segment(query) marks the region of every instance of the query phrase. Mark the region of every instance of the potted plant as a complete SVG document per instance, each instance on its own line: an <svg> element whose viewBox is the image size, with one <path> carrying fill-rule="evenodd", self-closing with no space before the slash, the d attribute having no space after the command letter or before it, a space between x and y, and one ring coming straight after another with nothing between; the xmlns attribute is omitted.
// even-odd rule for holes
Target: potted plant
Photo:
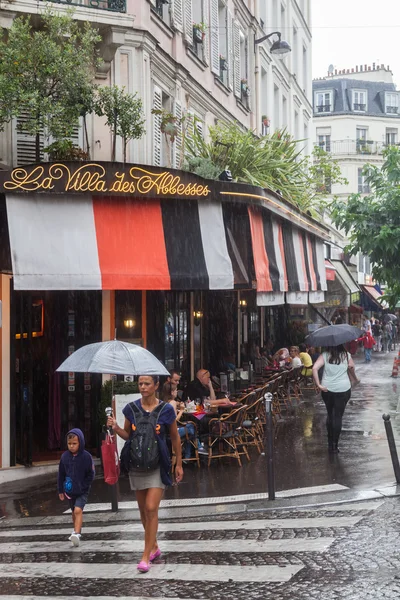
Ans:
<svg viewBox="0 0 400 600"><path fill-rule="evenodd" d="M250 89L248 85L247 79L242 79L241 82L241 89L242 95L246 97L250 96Z"/></svg>
<svg viewBox="0 0 400 600"><path fill-rule="evenodd" d="M201 23L193 23L193 37L195 42L198 43L203 43L206 31L206 26L204 23L200 22Z"/></svg>
<svg viewBox="0 0 400 600"><path fill-rule="evenodd" d="M228 70L228 63L226 58L222 55L220 55L220 71L224 71Z"/></svg>
<svg viewBox="0 0 400 600"><path fill-rule="evenodd" d="M269 127L270 125L270 120L267 115L262 115L262 123L265 127Z"/></svg>

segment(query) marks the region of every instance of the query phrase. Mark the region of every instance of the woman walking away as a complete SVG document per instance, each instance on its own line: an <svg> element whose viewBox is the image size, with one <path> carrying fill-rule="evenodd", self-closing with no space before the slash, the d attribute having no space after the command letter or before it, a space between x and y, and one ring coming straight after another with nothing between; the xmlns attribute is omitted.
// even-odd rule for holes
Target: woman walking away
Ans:
<svg viewBox="0 0 400 600"><path fill-rule="evenodd" d="M321 354L315 363L312 370L314 380L316 385L321 391L322 398L326 406L327 412L327 419L326 423L328 438L328 452L339 453L338 444L342 426L342 418L348 401L351 395L351 384L348 369L351 373L355 380L355 366L352 358L343 345L333 347L329 348ZM322 384L320 381L318 371L324 366Z"/></svg>
<svg viewBox="0 0 400 600"><path fill-rule="evenodd" d="M129 468L129 477L131 489L135 490L143 527L145 531L145 542L143 554L137 568L142 573L149 572L150 563L161 555L157 542L158 518L158 509L166 486L172 483L169 475L170 467L170 457L166 442L166 433L169 432L176 459L175 476L178 483L182 480L183 476L180 439L177 428L175 412L171 405L159 400L155 395L159 385L158 376L140 376L138 382L139 390L142 398L126 405L123 410L125 418L124 427L120 429L115 418L110 417L107 422L107 426L112 427L121 438L127 441L121 454L121 465Z"/></svg>

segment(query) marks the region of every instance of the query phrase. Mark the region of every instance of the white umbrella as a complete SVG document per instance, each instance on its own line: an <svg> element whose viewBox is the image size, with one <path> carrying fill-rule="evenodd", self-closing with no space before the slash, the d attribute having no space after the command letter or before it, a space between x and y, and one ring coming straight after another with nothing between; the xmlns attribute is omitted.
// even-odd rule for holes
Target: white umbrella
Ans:
<svg viewBox="0 0 400 600"><path fill-rule="evenodd" d="M57 372L76 372L109 374L124 375L169 375L169 373L162 363L150 352L140 346L116 340L102 342L91 344L84 346L73 353L58 367Z"/></svg>

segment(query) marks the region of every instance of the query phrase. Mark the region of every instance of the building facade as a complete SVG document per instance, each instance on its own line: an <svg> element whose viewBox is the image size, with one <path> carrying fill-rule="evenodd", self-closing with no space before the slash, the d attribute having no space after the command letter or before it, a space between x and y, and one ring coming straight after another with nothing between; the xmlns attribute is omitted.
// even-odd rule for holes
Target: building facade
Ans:
<svg viewBox="0 0 400 600"><path fill-rule="evenodd" d="M370 190L362 171L367 163L378 167L384 163L383 150L389 146L398 144L400 119L399 104L400 95L393 80L393 75L389 67L375 64L371 66L363 65L350 69L331 71L327 76L313 81L313 143L331 154L338 162L343 176L347 179L348 183L335 185L330 188L332 195L345 198L354 193L368 194ZM347 288L352 287L346 302L346 309L355 302L361 302L368 311L380 310L380 305L375 302L378 292L374 290L369 257L359 254L353 257L344 256L344 249L348 240L341 233L332 229L327 258L337 261L346 261L348 270L352 277L353 283L347 278ZM357 293L357 283L361 286Z"/></svg>
<svg viewBox="0 0 400 600"><path fill-rule="evenodd" d="M199 367L209 367L215 375L228 363L240 367L252 360L257 345L286 343L287 307L293 305L303 321L308 301L320 302L326 287L322 245L329 237L325 227L297 210L273 191L216 182L207 189L207 182L181 171L179 135L171 153L160 131L160 119L150 111L163 108L176 115L195 115L198 129L206 136L208 125L235 120L260 134L284 127L298 138L309 138L311 111L311 67L310 2L233 0L127 0L87 1L75 6L75 19L93 22L103 38L99 48L104 63L96 75L98 85L120 85L142 97L146 118L146 135L128 145L127 165L121 166L122 146L117 144L116 163L111 163L111 135L101 118L92 115L87 122L91 162L87 181L101 181L101 188L74 186L72 198L67 175L75 173L76 163L63 166L64 188L55 188L50 195L21 183L16 167L22 167L28 178L35 160L34 141L23 129L23 115L0 133L0 161L3 170L0 197L2 327L1 334L1 466L29 464L63 448L63 435L72 425L81 424L93 449L99 432L97 411L101 377L79 374L55 375L56 365L81 345L115 337L143 344L171 368L180 369L188 381ZM17 1L0 10L0 25L7 29L18 14L40 14L41 4ZM277 30L293 49L282 61L269 52L277 36L256 45L255 41ZM120 188L115 172L123 173L132 191L144 175L153 194L127 193ZM87 152L87 141L79 125L73 140ZM51 178L45 154L39 168ZM43 148L52 141L43 137Z"/></svg>

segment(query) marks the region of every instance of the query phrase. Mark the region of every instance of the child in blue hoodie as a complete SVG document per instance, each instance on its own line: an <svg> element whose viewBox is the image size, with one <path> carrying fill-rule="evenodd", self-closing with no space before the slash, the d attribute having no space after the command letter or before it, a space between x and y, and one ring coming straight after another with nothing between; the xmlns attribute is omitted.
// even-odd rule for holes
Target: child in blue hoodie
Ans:
<svg viewBox="0 0 400 600"><path fill-rule="evenodd" d="M87 502L91 484L94 478L95 472L94 464L90 453L85 450L85 442L83 432L77 428L69 431L67 435L67 440L68 450L62 454L59 465L58 480L58 487L59 497L62 502L67 497L72 513L72 518L74 529L69 539L74 546L79 546L80 542L83 517L83 510Z"/></svg>

